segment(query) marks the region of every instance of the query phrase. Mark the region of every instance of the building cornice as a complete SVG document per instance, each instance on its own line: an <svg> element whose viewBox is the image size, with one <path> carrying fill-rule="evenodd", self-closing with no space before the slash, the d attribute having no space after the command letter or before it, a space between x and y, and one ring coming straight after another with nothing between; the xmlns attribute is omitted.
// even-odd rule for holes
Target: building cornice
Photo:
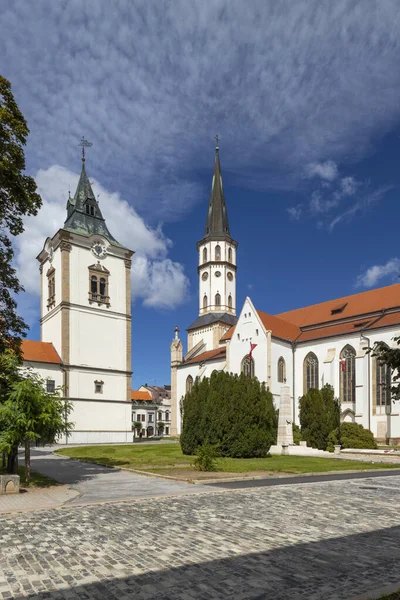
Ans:
<svg viewBox="0 0 400 600"><path fill-rule="evenodd" d="M237 266L227 261L207 261L198 266L198 275L205 268L213 266L225 266L233 271L237 272Z"/></svg>

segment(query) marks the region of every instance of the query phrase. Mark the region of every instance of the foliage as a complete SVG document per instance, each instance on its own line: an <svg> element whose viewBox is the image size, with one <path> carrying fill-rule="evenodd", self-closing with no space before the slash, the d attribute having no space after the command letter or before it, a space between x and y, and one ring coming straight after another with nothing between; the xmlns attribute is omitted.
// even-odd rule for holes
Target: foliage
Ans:
<svg viewBox="0 0 400 600"><path fill-rule="evenodd" d="M216 446L212 445L206 442L201 446L199 446L196 452L196 457L194 461L194 465L195 469L202 471L217 471L217 466L216 459L218 455Z"/></svg>
<svg viewBox="0 0 400 600"><path fill-rule="evenodd" d="M13 295L23 290L12 264L13 254L12 243L10 237L18 235L24 231L23 221L22 217L26 215L36 215L41 205L41 198L36 192L36 184L32 178L22 173L25 169L24 149L29 131L25 120L16 103L11 90L11 83L0 75L0 325L0 352L4 352L7 347L12 347L17 354L20 350L21 337L25 335L27 327L22 318L16 314L17 303Z"/></svg>
<svg viewBox="0 0 400 600"><path fill-rule="evenodd" d="M300 415L301 433L303 440L305 440L309 446L323 450L326 450L328 443L328 438L331 431L338 426L339 421L340 409L339 401L334 398L334 389L331 385L327 384L321 390L315 389L310 389L300 400Z"/></svg>
<svg viewBox="0 0 400 600"><path fill-rule="evenodd" d="M46 391L45 382L40 376L35 373L25 372L19 380L12 382L6 397L0 405L0 452L10 454L19 446L25 444L25 458L26 480L29 481L30 467L30 442L39 440L43 443L52 443L63 433L68 434L73 426L68 421L68 417L72 409L72 403L61 399L57 390L51 393Z"/></svg>
<svg viewBox="0 0 400 600"><path fill-rule="evenodd" d="M272 394L258 380L242 374L238 376L219 371L215 371L210 378L196 379L191 392L184 398L183 427L180 442L184 454L194 454L197 448L207 442L218 447L220 455L236 458L262 457L267 455L270 447L276 441L277 425L277 418L273 403Z"/></svg>
<svg viewBox="0 0 400 600"><path fill-rule="evenodd" d="M165 426L164 422L160 421L157 424L157 431L161 434L163 433Z"/></svg>
<svg viewBox="0 0 400 600"><path fill-rule="evenodd" d="M302 437L300 427L296 424L293 423L292 425L293 437L293 441L295 445L299 445L302 440Z"/></svg>
<svg viewBox="0 0 400 600"><path fill-rule="evenodd" d="M361 424L346 422L341 424L340 431L340 442L339 439L339 429L337 428L332 431L329 436L329 441L327 449L330 451L334 451L334 446L340 444L342 448L369 449L377 449L377 445L374 438L373 433L369 430L364 428Z"/></svg>
<svg viewBox="0 0 400 600"><path fill-rule="evenodd" d="M135 421L133 424L135 431L138 436L142 429L142 423L139 421Z"/></svg>
<svg viewBox="0 0 400 600"><path fill-rule="evenodd" d="M391 390L392 400L400 400L400 336L393 337L393 341L397 343L397 347L391 348L383 341L375 342L372 348L367 348L366 353L374 357L379 361L387 365L391 370L391 377L392 383Z"/></svg>

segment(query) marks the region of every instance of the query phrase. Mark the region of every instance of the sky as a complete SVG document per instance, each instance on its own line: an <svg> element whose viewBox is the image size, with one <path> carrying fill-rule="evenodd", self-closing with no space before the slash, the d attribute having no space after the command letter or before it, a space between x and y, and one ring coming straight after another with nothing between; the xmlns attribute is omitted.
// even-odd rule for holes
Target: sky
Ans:
<svg viewBox="0 0 400 600"><path fill-rule="evenodd" d="M39 215L25 220L25 233L15 239L16 267L26 291L19 299L19 310L31 326L30 339L39 339L39 274L36 256L47 238L63 226L68 190L74 193L81 167L79 142L83 136L94 144L87 152L86 167L112 235L135 252L132 269L133 323L132 350L133 386L170 383L170 344L176 324L186 345L186 328L198 315L197 242L203 235L213 170L215 134L219 134L220 155L231 233L238 242L238 310L248 295L256 307L271 314L397 282L400 271L398 237L400 169L400 13L397 0L269 0L125 0L36 0L0 0L0 73L11 81L13 93L31 131L26 148L27 172L35 178L44 203Z"/></svg>

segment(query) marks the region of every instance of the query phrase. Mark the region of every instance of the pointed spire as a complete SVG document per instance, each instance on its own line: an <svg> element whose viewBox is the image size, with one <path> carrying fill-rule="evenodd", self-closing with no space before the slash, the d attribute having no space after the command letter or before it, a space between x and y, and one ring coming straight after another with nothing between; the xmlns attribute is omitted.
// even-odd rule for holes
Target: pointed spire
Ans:
<svg viewBox="0 0 400 600"><path fill-rule="evenodd" d="M205 230L204 237L210 237L219 236L230 237L230 233L227 210L225 200L222 179L222 175L219 154L219 140L218 135L214 137L216 141L214 171L210 196L209 205Z"/></svg>

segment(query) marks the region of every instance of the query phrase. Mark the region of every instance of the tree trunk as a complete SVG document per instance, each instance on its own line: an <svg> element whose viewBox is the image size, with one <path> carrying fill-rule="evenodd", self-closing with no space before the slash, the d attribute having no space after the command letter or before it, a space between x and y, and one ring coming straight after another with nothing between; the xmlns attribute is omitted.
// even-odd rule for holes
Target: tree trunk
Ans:
<svg viewBox="0 0 400 600"><path fill-rule="evenodd" d="M6 453L3 453L2 456L2 469L6 468L7 461L7 457Z"/></svg>
<svg viewBox="0 0 400 600"><path fill-rule="evenodd" d="M25 443L25 479L26 483L30 483L30 476L31 472L30 467L30 440L26 438Z"/></svg>
<svg viewBox="0 0 400 600"><path fill-rule="evenodd" d="M11 451L7 456L7 473L12 474L18 474L18 447L13 447Z"/></svg>

